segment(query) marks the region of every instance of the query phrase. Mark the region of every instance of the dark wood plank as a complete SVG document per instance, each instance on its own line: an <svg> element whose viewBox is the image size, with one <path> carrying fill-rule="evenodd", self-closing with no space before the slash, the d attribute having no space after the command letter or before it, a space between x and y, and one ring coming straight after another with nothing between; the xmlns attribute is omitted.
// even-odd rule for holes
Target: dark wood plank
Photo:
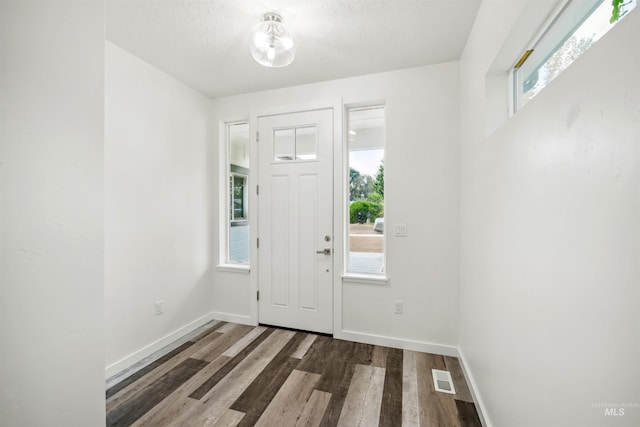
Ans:
<svg viewBox="0 0 640 427"><path fill-rule="evenodd" d="M229 322L219 321L196 336L189 341L191 341L198 342L212 333L215 332Z"/></svg>
<svg viewBox="0 0 640 427"><path fill-rule="evenodd" d="M234 357L190 395L189 397L199 400L223 378L240 363L261 343L270 335L274 332L275 328L268 328L249 344L239 353Z"/></svg>
<svg viewBox="0 0 640 427"><path fill-rule="evenodd" d="M242 338L254 328L246 325L239 325L231 330L222 334L215 332L221 336L218 339L214 340L193 353L192 357L204 361L211 362L214 360L227 350L235 343Z"/></svg>
<svg viewBox="0 0 640 427"><path fill-rule="evenodd" d="M317 337L317 335L313 334L306 334L305 339L301 343L298 348L292 355L291 357L296 358L301 360L306 354L308 350L313 343Z"/></svg>
<svg viewBox="0 0 640 427"><path fill-rule="evenodd" d="M371 365L373 345L350 342L329 338L328 342L318 346L312 344L307 357L311 358L308 367L312 368L322 376L316 387L317 390L324 391L332 394L331 398L322 419L321 426L337 426L341 413L355 369L355 364ZM305 370L303 358L303 362L298 369ZM325 354L318 354L321 350ZM316 341L320 341L320 336Z"/></svg>
<svg viewBox="0 0 640 427"><path fill-rule="evenodd" d="M324 391L330 392L333 387L341 382L344 378L337 368L358 364L367 365L371 365L373 349L373 345L359 343L339 340L335 339L331 339L329 351L323 356L322 369L323 378L318 384L317 389Z"/></svg>
<svg viewBox="0 0 640 427"><path fill-rule="evenodd" d="M371 364L372 366L385 368L387 364L387 358L390 348L376 345L373 349L372 354L372 360Z"/></svg>
<svg viewBox="0 0 640 427"><path fill-rule="evenodd" d="M169 360L181 353L196 343L193 341L188 341L140 370L110 388L106 392L106 398L108 399L131 384L139 380L143 377Z"/></svg>
<svg viewBox="0 0 640 427"><path fill-rule="evenodd" d="M353 350L349 353L348 357L348 361L355 364L371 365L372 361L373 351L374 345L368 344L348 342L353 346ZM341 341L344 343L346 341Z"/></svg>
<svg viewBox="0 0 640 427"><path fill-rule="evenodd" d="M319 336L309 350L298 367L299 370L321 374L322 376L319 384L315 385L317 390L323 391L332 394L320 424L322 426L336 426L348 391L349 384L355 369L355 365L346 363L346 357L345 346L340 345L341 341L336 340L332 338L323 336Z"/></svg>
<svg viewBox="0 0 640 427"><path fill-rule="evenodd" d="M240 427L251 426L255 424L290 375L300 362L301 360L291 357L308 334L299 332L294 335L294 336L267 366L261 373L231 406L231 409L245 413L245 415L238 425Z"/></svg>
<svg viewBox="0 0 640 427"><path fill-rule="evenodd" d="M456 400L456 405L459 419L461 427L482 427L477 410L474 403L458 400Z"/></svg>
<svg viewBox="0 0 640 427"><path fill-rule="evenodd" d="M323 336L318 336L305 355L302 359L298 369L303 371L322 374L326 367L326 362L325 357L328 352L333 340L331 337Z"/></svg>
<svg viewBox="0 0 640 427"><path fill-rule="evenodd" d="M179 387L207 365L207 363L196 359L188 359L183 362L164 375L158 380L147 387L144 391L117 408L117 409L107 414L107 426L128 426L137 420L163 400Z"/></svg>
<svg viewBox="0 0 640 427"><path fill-rule="evenodd" d="M333 362L343 363L357 363L367 365L371 365L373 352L373 345L352 342L340 340L325 336L319 336L303 358L297 369L315 373L324 374L333 367Z"/></svg>
<svg viewBox="0 0 640 427"><path fill-rule="evenodd" d="M379 426L383 427L387 426L392 427L400 426L402 423L402 396L403 374L403 351L398 349L389 349L386 358L386 371L385 378L379 422Z"/></svg>
<svg viewBox="0 0 640 427"><path fill-rule="evenodd" d="M455 399L460 400L467 402L473 402L473 400L465 378L458 358L448 356L444 356L446 367L448 372L449 371L452 377L453 384L456 392Z"/></svg>
<svg viewBox="0 0 640 427"><path fill-rule="evenodd" d="M460 425L456 408L455 398L450 394L435 391L431 369L443 370L446 368L443 356L424 353L416 353L416 367L417 372L420 425L433 426L459 427Z"/></svg>

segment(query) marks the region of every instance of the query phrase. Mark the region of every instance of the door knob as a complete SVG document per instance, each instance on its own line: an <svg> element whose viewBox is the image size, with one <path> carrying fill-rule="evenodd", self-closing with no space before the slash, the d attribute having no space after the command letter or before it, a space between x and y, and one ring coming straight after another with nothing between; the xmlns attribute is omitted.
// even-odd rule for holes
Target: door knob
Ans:
<svg viewBox="0 0 640 427"><path fill-rule="evenodd" d="M330 255L331 254L331 250L330 248L326 248L322 250L315 252L318 254Z"/></svg>

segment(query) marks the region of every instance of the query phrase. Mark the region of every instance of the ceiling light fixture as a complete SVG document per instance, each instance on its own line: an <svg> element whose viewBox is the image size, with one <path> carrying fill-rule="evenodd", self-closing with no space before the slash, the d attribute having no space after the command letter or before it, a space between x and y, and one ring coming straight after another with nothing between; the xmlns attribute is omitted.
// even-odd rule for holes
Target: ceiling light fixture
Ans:
<svg viewBox="0 0 640 427"><path fill-rule="evenodd" d="M271 12L264 15L264 20L255 26L252 30L249 41L250 45L250 49L253 57L258 63L264 66L276 68L288 66L293 62L296 50L294 33L282 23L282 19L280 15Z"/></svg>

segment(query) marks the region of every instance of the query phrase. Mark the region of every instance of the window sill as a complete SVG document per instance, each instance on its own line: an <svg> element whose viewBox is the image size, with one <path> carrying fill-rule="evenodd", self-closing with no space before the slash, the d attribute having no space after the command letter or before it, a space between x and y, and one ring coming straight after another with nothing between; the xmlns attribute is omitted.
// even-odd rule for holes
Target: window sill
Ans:
<svg viewBox="0 0 640 427"><path fill-rule="evenodd" d="M250 273L250 269L249 265L229 264L223 264L216 266L216 271L226 272L239 273L244 274L248 274Z"/></svg>
<svg viewBox="0 0 640 427"><path fill-rule="evenodd" d="M363 274L348 273L344 275L343 274L342 279L343 283L356 283L378 285L384 285L388 284L389 278L385 275Z"/></svg>

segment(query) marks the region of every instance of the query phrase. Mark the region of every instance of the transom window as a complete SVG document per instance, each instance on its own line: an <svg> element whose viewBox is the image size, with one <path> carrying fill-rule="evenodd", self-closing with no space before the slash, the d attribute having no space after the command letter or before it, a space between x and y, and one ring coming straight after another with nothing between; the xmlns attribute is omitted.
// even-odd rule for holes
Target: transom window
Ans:
<svg viewBox="0 0 640 427"><path fill-rule="evenodd" d="M608 31L624 16L637 6L637 0L616 1L612 2L608 0L571 0L566 3L542 34L534 40L533 47L524 52L514 67L513 77L514 85L514 111L522 107L536 95Z"/></svg>

